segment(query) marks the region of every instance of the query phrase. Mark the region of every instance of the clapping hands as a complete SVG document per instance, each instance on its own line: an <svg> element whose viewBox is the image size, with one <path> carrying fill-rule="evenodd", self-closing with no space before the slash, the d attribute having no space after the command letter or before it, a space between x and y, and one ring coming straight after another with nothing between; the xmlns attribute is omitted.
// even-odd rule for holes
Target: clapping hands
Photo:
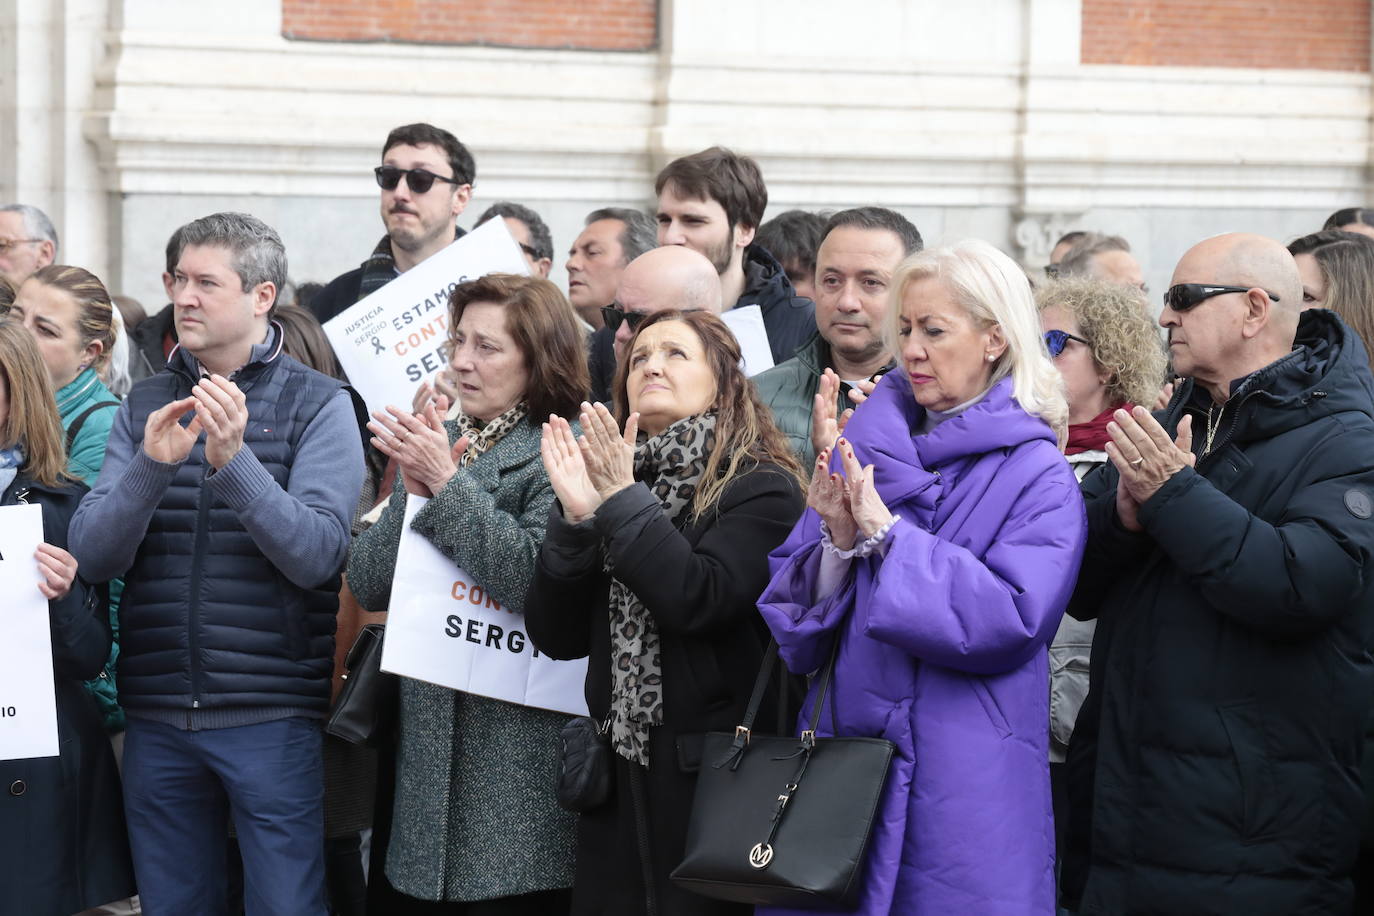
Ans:
<svg viewBox="0 0 1374 916"><path fill-rule="evenodd" d="M824 448L818 456L808 496L808 505L820 515L830 533L832 544L841 551L853 548L860 531L866 539L876 534L892 521L893 517L876 492L873 464L861 467L849 442L841 438L835 441L835 447L839 452L843 474L829 471L831 448Z"/></svg>
<svg viewBox="0 0 1374 916"><path fill-rule="evenodd" d="M583 435L575 438L568 421L553 414L544 425L540 451L542 460L568 521L579 522L591 517L603 502L619 491L634 484L634 459L638 420L638 413L629 416L623 434L613 416L602 404L593 405L583 402L580 418Z"/></svg>

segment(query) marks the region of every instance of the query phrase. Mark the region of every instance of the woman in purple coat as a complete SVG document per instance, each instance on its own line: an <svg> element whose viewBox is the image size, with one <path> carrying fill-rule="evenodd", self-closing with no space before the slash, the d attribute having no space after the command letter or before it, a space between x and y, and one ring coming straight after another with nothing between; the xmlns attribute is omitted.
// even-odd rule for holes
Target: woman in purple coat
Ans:
<svg viewBox="0 0 1374 916"><path fill-rule="evenodd" d="M1027 280L1015 263L986 243L972 241L915 254L894 275L886 332L903 371L889 373L816 464L805 516L771 559L774 576L759 605L792 672L820 669L838 638L833 707L822 712L824 733L887 737L897 747L867 855L858 912L869 914L1054 914L1054 837L1047 760L1047 650L1076 581L1087 527L1075 477L1060 453L1067 415L1060 377L1048 357Z"/></svg>

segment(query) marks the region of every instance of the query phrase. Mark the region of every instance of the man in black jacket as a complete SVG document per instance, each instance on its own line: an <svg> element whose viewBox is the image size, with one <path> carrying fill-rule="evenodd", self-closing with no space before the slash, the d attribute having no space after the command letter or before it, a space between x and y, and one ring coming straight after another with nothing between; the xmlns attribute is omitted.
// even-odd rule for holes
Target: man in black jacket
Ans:
<svg viewBox="0 0 1374 916"><path fill-rule="evenodd" d="M719 146L675 160L661 170L655 182L659 245L682 245L697 251L711 261L719 276L726 309L756 305L760 307L775 365L789 358L809 339L815 330L813 301L797 295L781 266L768 251L752 243L767 204L767 190L756 161Z"/></svg>
<svg viewBox="0 0 1374 916"><path fill-rule="evenodd" d="M1157 423L1143 408L1117 413L1107 449L1113 463L1083 483L1091 532L1070 614L1098 621L1089 688L1069 753L1071 821L1062 888L1065 905L1079 913L1349 913L1353 867L1363 812L1359 773L1362 728L1374 683L1371 560L1374 550L1374 385L1360 340L1329 310L1300 311L1302 290L1295 264L1277 241L1230 234L1195 245L1178 264L1160 321L1168 332L1174 365L1185 378Z"/></svg>
<svg viewBox="0 0 1374 916"><path fill-rule="evenodd" d="M390 132L382 150L382 165L376 169L376 179L381 190L380 209L387 232L370 257L361 266L334 279L311 300L310 308L322 324L453 242L462 233L455 221L469 203L475 179L475 163L468 149L450 132L422 122L399 127Z"/></svg>

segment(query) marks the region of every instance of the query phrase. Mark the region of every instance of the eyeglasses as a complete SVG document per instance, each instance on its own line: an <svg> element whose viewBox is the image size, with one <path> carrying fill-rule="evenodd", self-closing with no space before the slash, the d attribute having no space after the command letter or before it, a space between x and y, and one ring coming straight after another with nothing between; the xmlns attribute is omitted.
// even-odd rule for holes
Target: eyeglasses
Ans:
<svg viewBox="0 0 1374 916"><path fill-rule="evenodd" d="M0 239L0 254L5 254L11 249L21 244L30 243L41 243L45 239Z"/></svg>
<svg viewBox="0 0 1374 916"><path fill-rule="evenodd" d="M627 323L632 334L636 331L643 320L650 316L644 313L634 312L628 312L615 305L601 307L600 311L606 327L613 332L617 330L622 322Z"/></svg>
<svg viewBox="0 0 1374 916"><path fill-rule="evenodd" d="M393 166L377 166L374 171L378 185L385 190L391 191L396 189L403 175L410 190L416 194L426 194L437 180L458 186L468 183L458 179L441 176L424 169L403 169Z"/></svg>
<svg viewBox="0 0 1374 916"><path fill-rule="evenodd" d="M1066 348L1069 341L1076 341L1091 347L1088 341L1080 337L1058 329L1044 332L1044 338L1049 354L1053 358L1058 357Z"/></svg>
<svg viewBox="0 0 1374 916"><path fill-rule="evenodd" d="M1163 299L1165 306L1176 312L1183 312L1193 308L1205 300L1220 295L1231 293L1244 293L1255 287L1250 286L1215 285L1186 283L1174 285L1165 292ZM1265 290L1266 295L1274 302L1280 301L1280 297Z"/></svg>

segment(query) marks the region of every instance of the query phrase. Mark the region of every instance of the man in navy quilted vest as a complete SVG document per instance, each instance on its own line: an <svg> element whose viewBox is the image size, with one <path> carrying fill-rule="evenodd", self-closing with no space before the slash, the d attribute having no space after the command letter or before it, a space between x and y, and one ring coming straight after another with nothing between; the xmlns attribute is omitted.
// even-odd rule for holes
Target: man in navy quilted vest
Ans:
<svg viewBox="0 0 1374 916"><path fill-rule="evenodd" d="M183 226L183 247L174 276L174 316L179 342L164 370L136 384L117 414L100 478L73 518L69 539L84 577L95 582L122 575L120 687L129 721L124 762L125 807L140 893L146 913L222 913L225 905L225 844L231 817L242 850L247 913L324 916L321 726L329 702L339 575L347 555L350 522L363 478L362 442L348 390L281 353L281 329L270 320L277 293L286 279L285 252L278 233L251 215L219 212Z"/></svg>

